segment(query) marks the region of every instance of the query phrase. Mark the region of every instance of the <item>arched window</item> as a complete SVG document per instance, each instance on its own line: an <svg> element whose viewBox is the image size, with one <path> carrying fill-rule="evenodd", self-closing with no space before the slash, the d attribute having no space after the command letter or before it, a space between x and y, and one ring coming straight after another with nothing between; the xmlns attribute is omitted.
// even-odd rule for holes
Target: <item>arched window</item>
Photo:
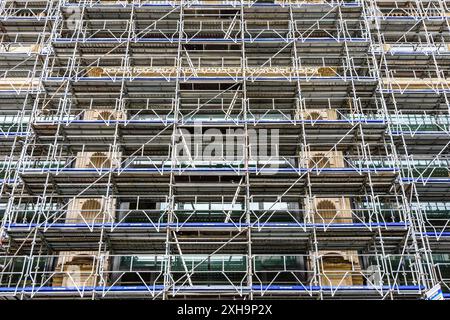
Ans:
<svg viewBox="0 0 450 320"><path fill-rule="evenodd" d="M101 205L100 201L92 199L85 201L82 205L81 210L81 214L87 222L92 222L92 220L102 219L102 218L99 213L100 213L101 209Z"/></svg>
<svg viewBox="0 0 450 320"><path fill-rule="evenodd" d="M316 208L317 212L316 210L315 222L319 222L319 223L323 221L324 223L337 222L339 221L336 216L337 212L336 207L332 201L326 200L322 200L317 203ZM334 220L332 219L335 218Z"/></svg>
<svg viewBox="0 0 450 320"><path fill-rule="evenodd" d="M91 286L95 285L95 279L94 275L95 271L94 258L91 256L81 254L73 257L71 261L65 264L64 269L64 273L62 281L62 286L72 287L75 286L77 287L82 286Z"/></svg>
<svg viewBox="0 0 450 320"><path fill-rule="evenodd" d="M319 169L326 168L330 168L331 166L330 159L327 157L322 153L318 153L314 155L313 155L310 160L309 163L309 168Z"/></svg>
<svg viewBox="0 0 450 320"><path fill-rule="evenodd" d="M353 285L352 274L351 270L353 270L351 262L347 260L342 256L334 254L335 255L331 255L322 257L321 270L321 278L322 286L344 286Z"/></svg>
<svg viewBox="0 0 450 320"><path fill-rule="evenodd" d="M26 9L24 9L19 11L15 14L18 16L25 17L31 17L33 15L31 11Z"/></svg>
<svg viewBox="0 0 450 320"><path fill-rule="evenodd" d="M318 112L310 112L309 114L308 112L307 120L314 121L318 120L322 120L323 119L320 113Z"/></svg>
<svg viewBox="0 0 450 320"><path fill-rule="evenodd" d="M111 112L107 111L102 111L98 113L97 120L106 120L104 121L111 120L116 120L116 117Z"/></svg>
<svg viewBox="0 0 450 320"><path fill-rule="evenodd" d="M110 160L105 153L100 152L96 152L91 155L89 163L89 167L94 168L109 168L111 164Z"/></svg>
<svg viewBox="0 0 450 320"><path fill-rule="evenodd" d="M99 67L93 67L88 70L88 76L93 77L101 77L103 74L103 68Z"/></svg>

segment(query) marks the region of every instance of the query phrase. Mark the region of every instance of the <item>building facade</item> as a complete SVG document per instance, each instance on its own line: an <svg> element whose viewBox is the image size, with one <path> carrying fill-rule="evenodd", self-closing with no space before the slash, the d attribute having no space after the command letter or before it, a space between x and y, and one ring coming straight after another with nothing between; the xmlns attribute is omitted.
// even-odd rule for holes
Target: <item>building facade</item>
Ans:
<svg viewBox="0 0 450 320"><path fill-rule="evenodd" d="M450 2L439 0L244 0L240 1L188 0L169 1L123 0L1 0L0 5L0 154L1 158L0 239L0 297L6 299L75 298L91 299L130 298L160 299L199 298L273 299L425 299L432 288L441 288L444 297L450 297L450 157Z"/></svg>

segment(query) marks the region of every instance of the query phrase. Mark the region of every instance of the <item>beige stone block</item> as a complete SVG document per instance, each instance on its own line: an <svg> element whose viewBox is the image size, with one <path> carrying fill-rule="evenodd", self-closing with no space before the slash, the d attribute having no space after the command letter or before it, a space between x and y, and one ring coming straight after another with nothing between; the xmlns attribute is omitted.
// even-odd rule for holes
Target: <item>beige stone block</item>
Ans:
<svg viewBox="0 0 450 320"><path fill-rule="evenodd" d="M199 68L183 68L181 72L183 76L187 76L185 77L192 76L231 76L229 75L235 76L241 74L242 74L242 68L238 67L203 67Z"/></svg>
<svg viewBox="0 0 450 320"><path fill-rule="evenodd" d="M68 209L66 215L66 223L89 224L97 223L110 222L114 221L115 213L116 199L106 198L92 198L88 199L74 199L70 201L68 205Z"/></svg>
<svg viewBox="0 0 450 320"><path fill-rule="evenodd" d="M313 76L318 74L318 72L319 68L315 67L309 67L303 66L298 68L298 72L299 76Z"/></svg>
<svg viewBox="0 0 450 320"><path fill-rule="evenodd" d="M319 67L317 72L318 72L319 75L323 77L327 77L336 76L336 68L332 67Z"/></svg>
<svg viewBox="0 0 450 320"><path fill-rule="evenodd" d="M438 86L450 86L450 79L432 78L425 78L421 79L413 78L383 78L383 83L385 88L390 88L399 90L402 89L429 89Z"/></svg>
<svg viewBox="0 0 450 320"><path fill-rule="evenodd" d="M55 269L55 274L52 279L52 287L76 287L81 288L89 286L94 286L98 285L99 279L97 275L97 259L95 259L97 252L95 251L76 251L72 252L64 251L59 254L57 265ZM103 268L107 268L108 264L108 255L105 255L103 262Z"/></svg>
<svg viewBox="0 0 450 320"><path fill-rule="evenodd" d="M344 168L344 159L342 151L337 151L331 150L333 151L310 151L305 154L301 159L301 167L306 168L322 169L323 168Z"/></svg>
<svg viewBox="0 0 450 320"><path fill-rule="evenodd" d="M0 79L0 90L18 90L16 91L24 90L35 87L38 87L40 83L39 81L35 79L25 78L7 78L3 79Z"/></svg>
<svg viewBox="0 0 450 320"><path fill-rule="evenodd" d="M331 286L335 287L340 286L355 286L363 284L363 277L361 271L361 266L359 260L357 251L319 251L317 259L319 271L318 269L321 286ZM309 264L309 268L313 268L314 255L311 253Z"/></svg>
<svg viewBox="0 0 450 320"><path fill-rule="evenodd" d="M103 76L104 72L103 68L99 67L93 67L88 69L87 74L90 77L99 77Z"/></svg>
<svg viewBox="0 0 450 320"><path fill-rule="evenodd" d="M250 67L246 68L246 74L249 76L286 76L291 75L295 72L294 71L291 67L268 67L265 66L261 67Z"/></svg>
<svg viewBox="0 0 450 320"><path fill-rule="evenodd" d="M311 216L311 221L314 223L322 223L326 224L335 223L352 223L352 212L349 198L312 198L312 208L309 209L308 212Z"/></svg>
<svg viewBox="0 0 450 320"><path fill-rule="evenodd" d="M36 53L40 52L40 51L42 47L38 44L33 44L35 45L25 46L5 46L0 48L0 52L12 53L23 54Z"/></svg>
<svg viewBox="0 0 450 320"><path fill-rule="evenodd" d="M123 112L118 111L111 109L95 109L91 110L85 110L83 119L86 120L102 120L106 121L113 120L126 120L126 114Z"/></svg>
<svg viewBox="0 0 450 320"><path fill-rule="evenodd" d="M308 109L301 113L303 114L302 115L304 120L337 120L337 113L335 109Z"/></svg>
<svg viewBox="0 0 450 320"><path fill-rule="evenodd" d="M363 285L363 280L359 259L356 251L349 251L329 252L323 251L319 253L322 255L319 263L321 271L321 280L322 286L348 286Z"/></svg>
<svg viewBox="0 0 450 320"><path fill-rule="evenodd" d="M88 69L87 74L88 77L112 77L110 78L119 77L124 77L128 76L135 77L172 76L176 76L177 72L176 67L162 66L157 66L155 67L135 67L131 68L115 67L92 67Z"/></svg>
<svg viewBox="0 0 450 320"><path fill-rule="evenodd" d="M94 168L98 169L119 168L121 161L121 152L78 152L75 165L76 168Z"/></svg>

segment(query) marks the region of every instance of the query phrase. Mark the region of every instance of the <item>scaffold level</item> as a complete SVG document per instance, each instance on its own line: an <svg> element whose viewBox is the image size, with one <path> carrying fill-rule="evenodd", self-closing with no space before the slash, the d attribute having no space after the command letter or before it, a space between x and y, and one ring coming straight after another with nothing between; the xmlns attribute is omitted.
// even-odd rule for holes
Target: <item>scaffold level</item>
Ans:
<svg viewBox="0 0 450 320"><path fill-rule="evenodd" d="M113 0L0 0L0 299L119 299L134 298L159 299L220 298L247 299L425 299L427 291L439 284L447 300L450 295L450 0Z"/></svg>

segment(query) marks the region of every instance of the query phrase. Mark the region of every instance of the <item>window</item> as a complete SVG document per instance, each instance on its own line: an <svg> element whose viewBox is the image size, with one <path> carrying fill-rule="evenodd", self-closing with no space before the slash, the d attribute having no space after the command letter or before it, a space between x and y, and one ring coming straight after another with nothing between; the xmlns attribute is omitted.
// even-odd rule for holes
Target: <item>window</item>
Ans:
<svg viewBox="0 0 450 320"><path fill-rule="evenodd" d="M107 168L111 166L111 162L110 161L105 153L97 152L93 154L90 156L89 167L94 168Z"/></svg>

